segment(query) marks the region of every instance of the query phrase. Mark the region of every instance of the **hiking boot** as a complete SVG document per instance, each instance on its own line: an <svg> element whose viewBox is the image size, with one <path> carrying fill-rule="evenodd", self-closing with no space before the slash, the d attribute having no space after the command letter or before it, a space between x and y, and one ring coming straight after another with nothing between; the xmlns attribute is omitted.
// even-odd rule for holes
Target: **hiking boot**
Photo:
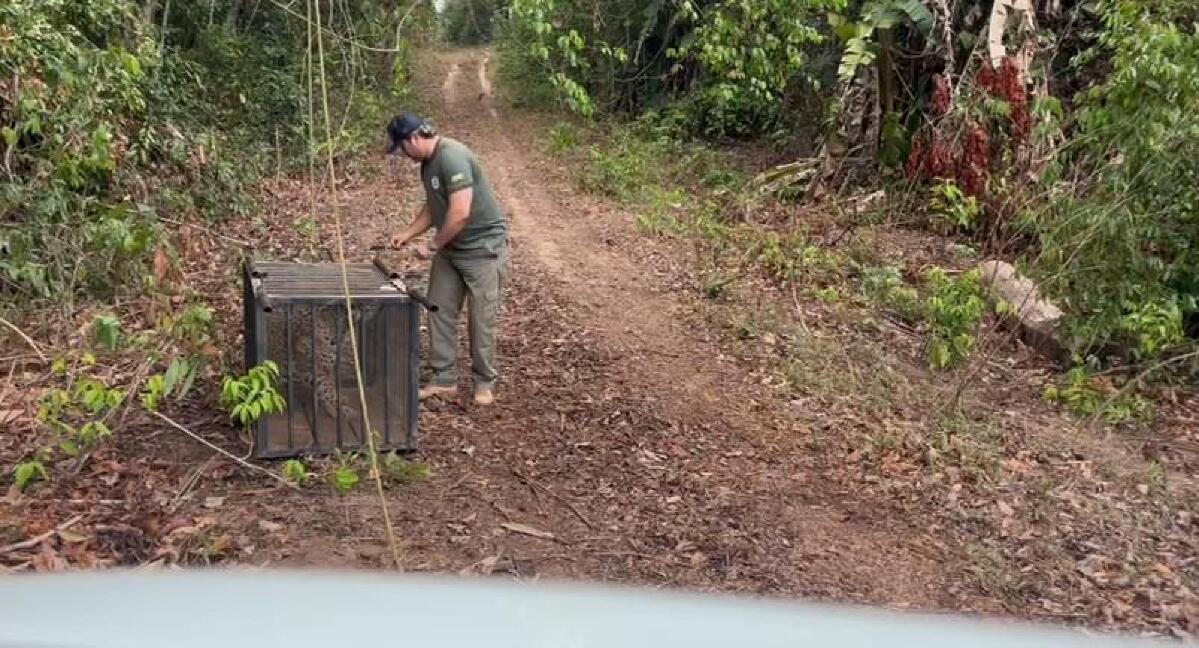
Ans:
<svg viewBox="0 0 1199 648"><path fill-rule="evenodd" d="M431 397L438 396L443 396L447 397L452 396L458 391L456 385L439 385L434 383L430 383L419 390L419 399L424 400Z"/></svg>
<svg viewBox="0 0 1199 648"><path fill-rule="evenodd" d="M495 401L495 399L492 388L488 387L484 387L475 389L474 397L474 401L477 405L486 406L492 405Z"/></svg>

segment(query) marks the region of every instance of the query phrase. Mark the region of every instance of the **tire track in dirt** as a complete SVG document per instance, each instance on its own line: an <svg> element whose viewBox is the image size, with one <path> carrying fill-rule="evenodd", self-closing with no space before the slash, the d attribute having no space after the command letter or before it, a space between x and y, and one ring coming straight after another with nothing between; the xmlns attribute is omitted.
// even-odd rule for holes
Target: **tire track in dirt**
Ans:
<svg viewBox="0 0 1199 648"><path fill-rule="evenodd" d="M594 336L604 363L598 383L571 385L586 398L627 398L652 407L650 430L633 428L632 435L613 443L612 452L627 455L606 468L613 473L638 468L637 464L670 464L698 483L690 484L712 499L700 504L700 517L671 515L669 511L639 510L632 514L644 528L620 530L640 537L629 541L633 547L652 541L654 516L691 524L690 538L677 539L677 550L706 565L722 552L724 565L698 586L779 592L933 608L951 605L936 561L915 550L918 532L902 520L858 520L837 501L853 495L823 492L810 458L792 452L808 431L760 388L745 381L745 372L723 356L721 349L690 329L681 315L687 304L655 290L652 269L613 243L631 234L632 216L553 182L527 151L539 138L516 113L492 101L486 54L467 51L444 55L446 114L437 116L447 135L464 140L478 152L511 216L516 283L527 290L552 292L530 300L556 302ZM536 326L551 328L565 325L545 313L523 313L518 305L504 329L543 318ZM612 477L634 492L668 490L669 482ZM613 511L583 511L612 518ZM604 577L585 567L583 577ZM554 477L569 486L570 473ZM705 465L688 473L692 460ZM669 450L682 447L676 458ZM458 74L470 68L478 74Z"/></svg>

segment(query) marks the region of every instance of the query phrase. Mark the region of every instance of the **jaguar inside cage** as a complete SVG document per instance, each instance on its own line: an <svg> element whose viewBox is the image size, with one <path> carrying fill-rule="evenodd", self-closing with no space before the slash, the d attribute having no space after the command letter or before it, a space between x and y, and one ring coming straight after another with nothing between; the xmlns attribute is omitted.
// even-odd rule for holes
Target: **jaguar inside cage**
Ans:
<svg viewBox="0 0 1199 648"><path fill-rule="evenodd" d="M414 450L418 433L420 345L420 307L388 270L379 263L357 263L346 266L366 404L364 413L358 388L347 317L341 265L333 263L246 262L244 278L245 360L248 369L270 359L279 367L278 392L287 401L284 412L260 417L256 428L255 456L265 458L328 454L365 448L368 421L380 450Z"/></svg>

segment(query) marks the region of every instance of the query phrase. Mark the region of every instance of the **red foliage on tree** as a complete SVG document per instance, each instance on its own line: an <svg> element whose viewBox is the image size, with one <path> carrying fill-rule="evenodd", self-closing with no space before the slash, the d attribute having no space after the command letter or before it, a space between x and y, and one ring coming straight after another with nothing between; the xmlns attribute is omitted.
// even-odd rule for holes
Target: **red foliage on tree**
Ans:
<svg viewBox="0 0 1199 648"><path fill-rule="evenodd" d="M905 175L910 180L921 178L925 166L923 137L918 135L913 138L912 146L905 164Z"/></svg>
<svg viewBox="0 0 1199 648"><path fill-rule="evenodd" d="M1023 141L1029 133L1031 124L1028 103L1028 94L1013 57L1004 57L1000 69L999 75L1000 97L1010 105L1013 133L1017 141Z"/></svg>
<svg viewBox="0 0 1199 648"><path fill-rule="evenodd" d="M999 95L998 76L989 61L984 61L980 67L976 80L977 86L993 96Z"/></svg>
<svg viewBox="0 0 1199 648"><path fill-rule="evenodd" d="M981 196L985 190L987 172L990 165L990 138L986 130L980 124L972 124L968 130L958 170L958 180L964 192L973 196Z"/></svg>
<svg viewBox="0 0 1199 648"><path fill-rule="evenodd" d="M944 76L938 73L934 75L932 79L933 89L932 104L931 106L933 115L939 117L946 115L949 111L951 106L951 99L948 81Z"/></svg>
<svg viewBox="0 0 1199 648"><path fill-rule="evenodd" d="M951 148L946 142L939 140L934 140L930 148L928 164L929 171L932 177L938 179L951 179L955 177L955 166Z"/></svg>

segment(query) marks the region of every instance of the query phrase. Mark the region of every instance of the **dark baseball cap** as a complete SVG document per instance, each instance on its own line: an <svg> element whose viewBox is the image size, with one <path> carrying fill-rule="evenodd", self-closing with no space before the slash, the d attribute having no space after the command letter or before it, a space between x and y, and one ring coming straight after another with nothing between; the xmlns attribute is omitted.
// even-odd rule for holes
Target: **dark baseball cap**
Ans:
<svg viewBox="0 0 1199 648"><path fill-rule="evenodd" d="M388 153L393 154L400 148L400 144L423 126L426 126L426 122L419 116L409 113L403 113L393 118L388 125L387 129L391 143Z"/></svg>

